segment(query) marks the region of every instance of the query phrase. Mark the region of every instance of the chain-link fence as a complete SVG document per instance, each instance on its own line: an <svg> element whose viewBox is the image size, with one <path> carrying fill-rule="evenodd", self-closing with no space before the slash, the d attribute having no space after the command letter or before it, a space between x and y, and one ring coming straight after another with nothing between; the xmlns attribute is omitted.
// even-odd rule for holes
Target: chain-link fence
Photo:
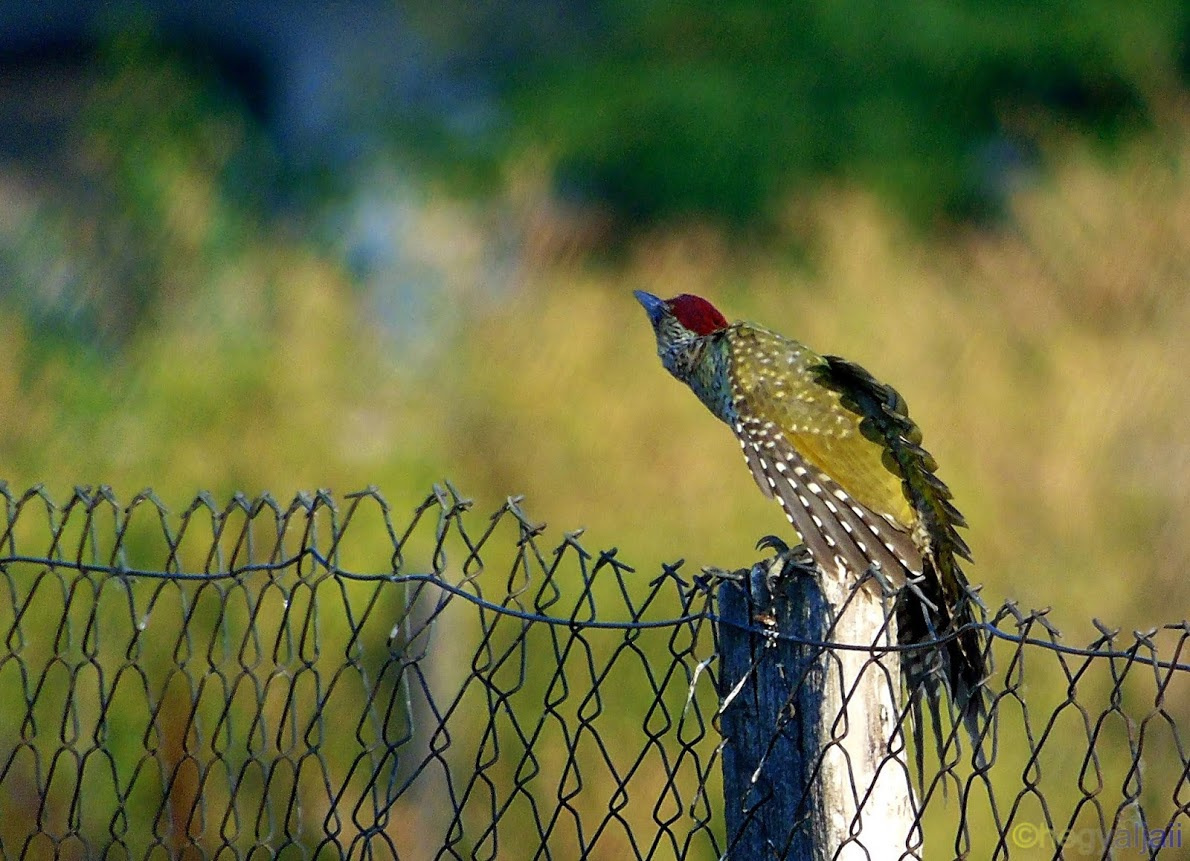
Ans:
<svg viewBox="0 0 1190 861"><path fill-rule="evenodd" d="M452 487L437 488L411 516L396 516L375 489L345 496L301 495L288 504L237 496L224 506L204 495L174 516L149 492L121 504L108 489L84 489L57 503L39 488L19 495L0 483L5 513L0 529L0 858L231 858L704 859L735 858L725 819L721 703L726 697L714 578L678 563L653 574L635 572L612 551L590 554L573 533L551 542L512 499L489 518L478 518ZM926 752L927 777L914 805L921 843L887 835L892 858L1190 857L1190 758L1183 740L1190 723L1190 623L1122 636L1105 629L1086 649L1067 646L1045 616L1004 604L986 624L995 661L982 763L954 747Z"/></svg>

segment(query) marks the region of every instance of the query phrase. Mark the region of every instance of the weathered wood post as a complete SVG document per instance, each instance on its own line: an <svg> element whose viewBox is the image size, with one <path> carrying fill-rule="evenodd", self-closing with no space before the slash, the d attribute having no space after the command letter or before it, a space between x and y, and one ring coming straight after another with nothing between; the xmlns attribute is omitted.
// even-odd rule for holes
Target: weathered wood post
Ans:
<svg viewBox="0 0 1190 861"><path fill-rule="evenodd" d="M898 654L879 647L896 643L895 622L889 619L891 602L873 578L857 589L853 578L795 575L773 580L781 560L755 564L740 580L724 580L719 589L719 647L722 660L720 729L724 740L722 759L727 833L726 861L861 859L920 859L922 845L900 717L900 672ZM825 649L813 643L828 642L856 645L857 649ZM772 582L779 583L775 595L769 592Z"/></svg>

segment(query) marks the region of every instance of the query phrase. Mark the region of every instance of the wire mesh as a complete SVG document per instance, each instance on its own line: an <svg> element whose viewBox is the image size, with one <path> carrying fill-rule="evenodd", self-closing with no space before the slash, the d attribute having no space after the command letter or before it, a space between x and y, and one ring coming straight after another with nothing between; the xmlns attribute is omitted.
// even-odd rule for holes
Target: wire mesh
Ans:
<svg viewBox="0 0 1190 861"><path fill-rule="evenodd" d="M121 504L108 488L81 488L57 503L40 487L18 495L0 482L5 513L0 542L0 858L185 858L716 859L732 846L723 818L717 607L709 579L675 564L643 578L611 551L590 554L573 533L552 544L513 498L485 520L449 485L437 487L411 515L397 518L375 488L344 496L299 495L285 505L267 495L219 504L204 493L175 516L149 491ZM1044 615L1005 604L985 626L996 656L984 764L974 767L957 754L927 759L932 773L920 800L924 857L1185 857L1190 774L1184 736L1190 713L1189 623L1123 636L1106 629L1085 650L1066 645Z"/></svg>

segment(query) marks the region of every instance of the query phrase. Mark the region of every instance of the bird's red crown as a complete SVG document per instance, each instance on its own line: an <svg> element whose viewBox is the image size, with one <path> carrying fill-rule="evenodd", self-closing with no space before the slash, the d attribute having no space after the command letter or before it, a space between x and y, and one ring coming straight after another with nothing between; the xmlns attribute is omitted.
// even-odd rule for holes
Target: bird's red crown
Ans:
<svg viewBox="0 0 1190 861"><path fill-rule="evenodd" d="M667 305L674 316L683 326L701 336L705 336L725 328L729 325L724 316L708 301L698 296L690 294L681 294L667 301Z"/></svg>

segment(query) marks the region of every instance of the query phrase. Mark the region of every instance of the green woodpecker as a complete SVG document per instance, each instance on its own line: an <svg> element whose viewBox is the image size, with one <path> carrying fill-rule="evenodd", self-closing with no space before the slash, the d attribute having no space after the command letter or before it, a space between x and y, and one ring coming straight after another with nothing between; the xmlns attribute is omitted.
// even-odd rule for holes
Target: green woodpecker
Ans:
<svg viewBox="0 0 1190 861"><path fill-rule="evenodd" d="M837 357L817 354L803 344L751 323L730 323L707 300L688 294L664 300L640 290L634 293L650 317L662 365L677 379L687 384L710 411L733 429L757 485L780 504L823 575L858 577L873 568L900 590L897 605L898 640L903 646L940 641L937 646L902 652L902 666L913 709L920 767L922 733L921 706L923 694L933 715L935 736L941 752L940 690L945 687L977 746L984 711L982 685L987 674L984 638L976 622L978 599L967 583L957 559L970 560L969 549L955 529L967 525L952 503L950 490L935 476L936 462L921 446L922 436L900 395L858 366Z"/></svg>

